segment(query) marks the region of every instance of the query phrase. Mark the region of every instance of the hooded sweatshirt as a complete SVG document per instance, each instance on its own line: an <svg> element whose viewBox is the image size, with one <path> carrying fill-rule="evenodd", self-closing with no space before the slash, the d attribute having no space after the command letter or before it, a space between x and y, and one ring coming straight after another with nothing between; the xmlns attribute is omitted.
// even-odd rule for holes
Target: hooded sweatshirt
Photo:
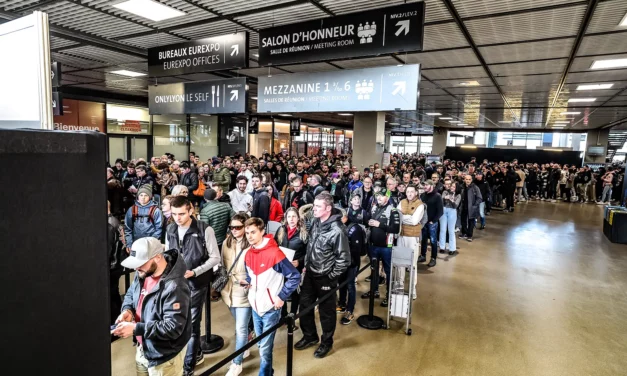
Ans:
<svg viewBox="0 0 627 376"><path fill-rule="evenodd" d="M250 204L252 208L253 198L249 193L245 192L240 192L237 188L228 193L230 198L233 209L236 213L242 212L246 213L250 211L249 204Z"/></svg>
<svg viewBox="0 0 627 376"><path fill-rule="evenodd" d="M284 301L295 291L300 282L300 274L283 253L271 235L266 235L262 241L259 247L250 247L245 256L245 261L247 276L246 280L250 285L248 295L248 299L254 311L260 316L273 309L277 297Z"/></svg>

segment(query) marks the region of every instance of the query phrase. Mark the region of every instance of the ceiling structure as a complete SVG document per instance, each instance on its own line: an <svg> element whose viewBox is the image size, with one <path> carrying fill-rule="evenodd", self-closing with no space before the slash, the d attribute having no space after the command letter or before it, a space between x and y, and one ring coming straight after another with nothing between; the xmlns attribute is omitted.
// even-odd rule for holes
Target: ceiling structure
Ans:
<svg viewBox="0 0 627 376"><path fill-rule="evenodd" d="M147 73L147 48L241 31L250 31L250 68L158 78L158 84L242 76L249 77L250 97L256 98L256 79L261 76L305 72L329 71L402 64L422 64L418 111L390 112L386 117L388 129L431 132L432 126L462 128L439 117L450 117L467 125L465 130L508 129L535 131L552 128L556 121L566 122L565 130L584 131L589 129L627 126L627 68L590 69L594 61L627 57L627 26L618 26L627 13L627 0L426 0L424 48L421 52L260 68L256 59L259 29L401 4L406 1L397 0L157 0L184 12L185 16L154 22L113 7L115 0L0 0L0 22L11 20L36 10L47 12L50 21L52 59L63 64L63 88L77 88L146 97L148 85L157 83L156 79L146 77L131 78L109 73L121 69ZM352 125L352 117L326 113L306 113L297 115L307 120ZM577 90L579 85L612 83L611 88L602 90ZM591 103L570 103L575 98L597 98ZM250 112L256 112L256 100L250 100ZM579 112L564 116L562 112ZM432 117L426 113L442 113Z"/></svg>

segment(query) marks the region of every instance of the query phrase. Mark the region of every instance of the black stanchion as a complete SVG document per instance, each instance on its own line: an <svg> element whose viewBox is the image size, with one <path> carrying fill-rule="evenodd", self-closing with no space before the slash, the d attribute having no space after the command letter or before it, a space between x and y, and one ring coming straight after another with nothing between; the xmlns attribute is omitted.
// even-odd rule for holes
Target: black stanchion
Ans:
<svg viewBox="0 0 627 376"><path fill-rule="evenodd" d="M211 329L211 288L208 288L205 309L205 331L206 335L201 337L201 349L204 354L211 354L216 352L220 350L224 347L224 339L220 336L212 334Z"/></svg>
<svg viewBox="0 0 627 376"><path fill-rule="evenodd" d="M290 313L286 318L287 326L287 359L286 372L286 376L292 376L293 364L293 341L294 343L293 336L294 332L295 324L294 314Z"/></svg>
<svg viewBox="0 0 627 376"><path fill-rule="evenodd" d="M372 270L371 275L370 289L369 304L369 311L367 315L360 316L357 320L358 325L363 328L371 330L377 330L383 328L384 324L384 320L379 317L374 316L374 308L375 292L378 288L379 270L379 260L375 257L371 257L371 266L370 264Z"/></svg>
<svg viewBox="0 0 627 376"><path fill-rule="evenodd" d="M130 287L130 272L129 270L125 270L124 276L125 284L125 293L127 292Z"/></svg>

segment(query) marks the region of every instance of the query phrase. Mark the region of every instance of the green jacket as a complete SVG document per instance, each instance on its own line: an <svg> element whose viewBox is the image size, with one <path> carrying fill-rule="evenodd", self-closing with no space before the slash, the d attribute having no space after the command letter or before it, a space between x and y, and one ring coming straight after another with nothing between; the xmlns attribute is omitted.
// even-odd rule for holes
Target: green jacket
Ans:
<svg viewBox="0 0 627 376"><path fill-rule="evenodd" d="M229 192L230 182L231 184L231 178L230 171L227 167L223 167L218 171L214 172L213 177L213 183L220 186L225 194Z"/></svg>
<svg viewBox="0 0 627 376"><path fill-rule="evenodd" d="M230 205L231 204L215 201L208 201L200 213L200 220L210 226L214 231L218 246L221 246L226 237L228 227L232 216L236 214Z"/></svg>

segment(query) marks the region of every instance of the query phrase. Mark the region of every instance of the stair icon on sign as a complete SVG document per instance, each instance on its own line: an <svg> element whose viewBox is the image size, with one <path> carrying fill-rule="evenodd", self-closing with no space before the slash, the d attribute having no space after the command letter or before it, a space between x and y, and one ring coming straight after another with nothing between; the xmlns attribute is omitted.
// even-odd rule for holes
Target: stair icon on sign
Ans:
<svg viewBox="0 0 627 376"><path fill-rule="evenodd" d="M360 44L365 44L372 43L373 39L372 38L375 34L376 36L377 28L376 24L373 20L372 24L369 24L367 21L364 26L360 23L358 27L358 31L357 34L360 38Z"/></svg>

